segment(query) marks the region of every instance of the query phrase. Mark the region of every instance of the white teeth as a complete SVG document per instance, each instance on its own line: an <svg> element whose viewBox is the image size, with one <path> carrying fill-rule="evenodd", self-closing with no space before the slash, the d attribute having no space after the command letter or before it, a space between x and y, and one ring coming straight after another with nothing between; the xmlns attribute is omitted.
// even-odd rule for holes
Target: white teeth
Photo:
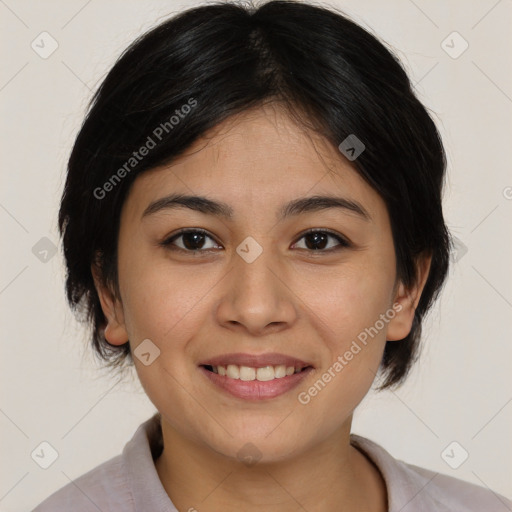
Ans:
<svg viewBox="0 0 512 512"><path fill-rule="evenodd" d="M286 376L286 366L284 365L279 365L274 367L275 377L276 378L282 378Z"/></svg>
<svg viewBox="0 0 512 512"><path fill-rule="evenodd" d="M240 370L238 366L236 365L231 365L231 364L227 366L226 376L233 379L239 379L240 377Z"/></svg>
<svg viewBox="0 0 512 512"><path fill-rule="evenodd" d="M256 376L256 369L251 367L244 366L240 366L239 377L240 375L240 380L246 381L250 381L255 380Z"/></svg>
<svg viewBox="0 0 512 512"><path fill-rule="evenodd" d="M274 367L270 366L265 366L267 367L262 367L257 369L256 374L256 379L259 381L269 381L274 379L275 377L275 372Z"/></svg>
<svg viewBox="0 0 512 512"><path fill-rule="evenodd" d="M252 381L256 380L261 381L268 381L281 378L292 375L295 373L299 373L302 369L301 367L288 366L282 365L259 367L259 368L230 364L226 366L220 365L211 367L213 372L226 377L234 379L238 379L244 381Z"/></svg>

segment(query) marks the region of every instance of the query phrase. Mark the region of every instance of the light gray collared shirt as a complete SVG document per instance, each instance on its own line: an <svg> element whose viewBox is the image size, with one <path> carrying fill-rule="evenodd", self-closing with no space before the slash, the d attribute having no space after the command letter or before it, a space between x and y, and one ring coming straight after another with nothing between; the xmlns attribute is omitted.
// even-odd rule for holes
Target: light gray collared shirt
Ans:
<svg viewBox="0 0 512 512"><path fill-rule="evenodd" d="M153 462L161 453L163 445L159 413L139 426L130 442L126 444L122 453L91 470L57 491L35 508L34 512L178 512L164 489ZM444 475L396 460L384 448L370 440L351 433L351 444L365 454L378 467L384 478L387 487L389 512L512 512L512 501L487 489ZM189 508L194 511L194 503Z"/></svg>

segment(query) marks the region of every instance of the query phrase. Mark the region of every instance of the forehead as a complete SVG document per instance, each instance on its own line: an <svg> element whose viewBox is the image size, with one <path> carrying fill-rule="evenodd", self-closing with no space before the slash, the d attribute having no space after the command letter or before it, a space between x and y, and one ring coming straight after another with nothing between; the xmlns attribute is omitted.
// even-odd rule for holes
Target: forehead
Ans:
<svg viewBox="0 0 512 512"><path fill-rule="evenodd" d="M361 203L372 217L382 215L385 207L381 198L361 177L343 155L324 138L300 125L281 108L274 105L266 105L231 117L215 127L197 141L169 165L146 171L135 180L125 205L133 219L141 216L148 204L168 194L178 192L183 194L209 196L233 206L234 217L253 216L259 212L273 213L272 205L279 206L295 198L316 195L331 195L348 198Z"/></svg>

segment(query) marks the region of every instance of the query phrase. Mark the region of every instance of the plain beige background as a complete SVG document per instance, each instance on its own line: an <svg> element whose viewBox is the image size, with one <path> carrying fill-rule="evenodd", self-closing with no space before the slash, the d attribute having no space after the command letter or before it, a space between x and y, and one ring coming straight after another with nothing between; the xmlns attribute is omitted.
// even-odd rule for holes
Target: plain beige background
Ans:
<svg viewBox="0 0 512 512"><path fill-rule="evenodd" d="M67 156L92 92L122 50L137 36L171 14L201 1L54 0L48 1L0 0L1 48L2 66L0 70L1 156L0 220L2 240L0 291L2 338L0 420L2 457L0 511L28 511L49 494L121 451L138 426L155 411L134 378L118 384L93 361L83 328L75 322L65 302L61 252L52 255L48 240L58 246L56 221ZM512 8L511 0L450 1L402 0L331 1L397 49L414 82L421 100L433 111L445 143L449 160L449 175L445 198L445 213L448 226L460 242L450 277L439 303L426 323L423 356L405 385L398 392L370 393L358 410L353 431L379 442L397 458L491 488L511 498L512 494L512 365L511 320L512 296L510 223L512 211L511 139L512 131L512 77L510 60ZM49 469L42 469L30 455L46 440L59 455ZM30 47L43 38L48 52L54 39L59 47L45 59ZM441 453L456 440L451 462L470 456L455 470Z"/></svg>

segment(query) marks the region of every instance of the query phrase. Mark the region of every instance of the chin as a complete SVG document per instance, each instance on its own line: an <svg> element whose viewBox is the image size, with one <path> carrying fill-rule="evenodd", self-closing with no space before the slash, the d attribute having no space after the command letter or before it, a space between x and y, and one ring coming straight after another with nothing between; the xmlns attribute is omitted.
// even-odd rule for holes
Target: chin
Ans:
<svg viewBox="0 0 512 512"><path fill-rule="evenodd" d="M254 428L249 428L245 425L237 428L233 426L228 432L236 432L233 438L222 429L221 438L211 439L204 439L205 443L209 445L212 450L225 456L251 466L256 463L271 463L290 458L296 453L298 446L304 439L304 433L287 431L277 428L279 421L261 424Z"/></svg>

